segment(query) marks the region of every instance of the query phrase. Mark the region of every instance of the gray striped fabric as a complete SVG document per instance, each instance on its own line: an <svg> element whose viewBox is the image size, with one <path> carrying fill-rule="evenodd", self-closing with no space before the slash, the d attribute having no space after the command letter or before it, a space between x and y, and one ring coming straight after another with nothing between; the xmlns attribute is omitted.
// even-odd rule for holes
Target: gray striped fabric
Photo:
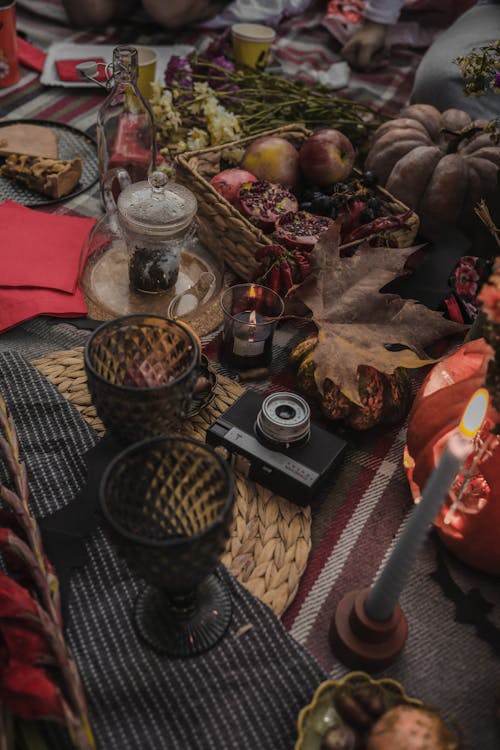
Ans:
<svg viewBox="0 0 500 750"><path fill-rule="evenodd" d="M66 633L77 660L87 695L92 726L100 749L113 750L207 749L289 750L294 746L296 717L301 707L309 702L315 688L326 676L317 664L286 632L270 610L246 591L221 567L217 573L226 580L233 598L233 618L227 635L212 651L188 660L171 660L144 647L138 640L132 626L132 605L142 582L134 580L123 562L116 558L100 527L88 542L88 565L76 572L71 583L70 616ZM95 434L56 389L17 353L0 353L0 387L18 428L23 457L28 467L32 507L38 516L44 516L68 503L84 482L83 453L97 442ZM6 469L0 462L0 481L6 481ZM253 626L240 635L239 629L249 624ZM50 746L57 747L55 735Z"/></svg>

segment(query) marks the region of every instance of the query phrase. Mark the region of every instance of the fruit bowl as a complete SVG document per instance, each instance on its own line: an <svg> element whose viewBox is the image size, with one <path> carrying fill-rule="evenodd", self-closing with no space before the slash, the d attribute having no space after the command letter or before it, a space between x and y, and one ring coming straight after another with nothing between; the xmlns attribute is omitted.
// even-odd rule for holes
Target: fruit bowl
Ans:
<svg viewBox="0 0 500 750"><path fill-rule="evenodd" d="M198 203L198 236L203 244L216 255L221 254L229 267L243 280L251 281L258 264L255 258L256 251L277 241L253 223L213 187L210 181L225 168L224 162L236 152L241 152L254 141L265 136L278 136L287 140L298 149L312 133L300 124L293 124L255 136L250 136L234 142L179 155L176 160L176 181L189 187L196 196ZM397 217L408 212L411 216L408 229L400 230L404 235L398 242L398 247L410 246L417 233L419 223L417 215L383 188L377 187L376 191L381 200L387 213ZM359 244L359 240L340 247L354 247ZM365 236L363 240L369 241L371 236Z"/></svg>
<svg viewBox="0 0 500 750"><path fill-rule="evenodd" d="M396 681L389 678L374 680L365 672L351 672L338 681L328 680L318 686L310 703L300 711L297 722L298 735L294 750L319 750L325 733L331 728L342 722L335 707L335 702L342 690L354 694L360 687L373 686L379 689L384 702L385 710L401 704L419 707L423 705L422 701L407 696L402 686Z"/></svg>

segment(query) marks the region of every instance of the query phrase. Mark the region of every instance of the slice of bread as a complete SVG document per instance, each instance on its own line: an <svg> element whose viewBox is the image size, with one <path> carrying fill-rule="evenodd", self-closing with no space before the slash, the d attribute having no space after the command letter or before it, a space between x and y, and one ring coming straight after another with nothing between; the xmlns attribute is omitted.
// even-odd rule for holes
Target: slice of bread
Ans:
<svg viewBox="0 0 500 750"><path fill-rule="evenodd" d="M42 194L55 199L60 198L70 193L79 182L82 172L82 160L78 157L71 160L59 160L15 154L11 154L6 160L5 164L0 169L0 174L5 177L13 179Z"/></svg>
<svg viewBox="0 0 500 750"><path fill-rule="evenodd" d="M51 128L44 126L20 123L19 124L7 125L0 128L0 155L23 154L30 156L37 156L54 159L58 159L58 146L56 133Z"/></svg>

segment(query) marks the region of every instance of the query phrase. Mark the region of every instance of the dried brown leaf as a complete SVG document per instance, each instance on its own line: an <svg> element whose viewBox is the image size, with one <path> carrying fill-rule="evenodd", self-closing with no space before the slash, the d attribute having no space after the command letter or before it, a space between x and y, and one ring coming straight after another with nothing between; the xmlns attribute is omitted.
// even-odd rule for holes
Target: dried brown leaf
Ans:
<svg viewBox="0 0 500 750"><path fill-rule="evenodd" d="M339 228L335 226L323 234L315 249L317 273L296 292L311 311L319 330L318 341L314 354L316 383L321 393L326 378L334 382L351 401L360 405L357 376L358 366L368 365L390 375L397 367L417 368L435 361L427 356L424 348L444 336L465 332L466 326L445 319L443 314L431 310L414 300L406 300L394 294L381 294L379 289L403 274L406 261L419 248L376 248L361 244L352 257L339 257ZM404 346L401 350L393 351L386 349L391 345Z"/></svg>

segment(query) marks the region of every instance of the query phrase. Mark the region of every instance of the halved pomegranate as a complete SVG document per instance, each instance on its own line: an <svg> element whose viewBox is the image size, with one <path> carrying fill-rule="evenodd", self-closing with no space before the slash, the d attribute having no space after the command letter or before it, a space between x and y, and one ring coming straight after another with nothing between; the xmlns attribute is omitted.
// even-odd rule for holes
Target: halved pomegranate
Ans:
<svg viewBox="0 0 500 750"><path fill-rule="evenodd" d="M258 179L254 175L246 170L236 168L232 168L221 171L210 180L211 184L215 189L221 195L238 210L241 210L238 197L240 188L242 184L256 181Z"/></svg>
<svg viewBox="0 0 500 750"><path fill-rule="evenodd" d="M320 235L334 224L334 220L328 217L314 215L306 211L293 212L280 216L276 223L275 235L278 241L293 249L300 249L304 251L311 251L318 240Z"/></svg>
<svg viewBox="0 0 500 750"><path fill-rule="evenodd" d="M295 196L284 188L264 180L243 184L239 191L239 197L242 213L254 224L266 232L273 232L278 218L284 214L297 212L298 208L298 202Z"/></svg>

